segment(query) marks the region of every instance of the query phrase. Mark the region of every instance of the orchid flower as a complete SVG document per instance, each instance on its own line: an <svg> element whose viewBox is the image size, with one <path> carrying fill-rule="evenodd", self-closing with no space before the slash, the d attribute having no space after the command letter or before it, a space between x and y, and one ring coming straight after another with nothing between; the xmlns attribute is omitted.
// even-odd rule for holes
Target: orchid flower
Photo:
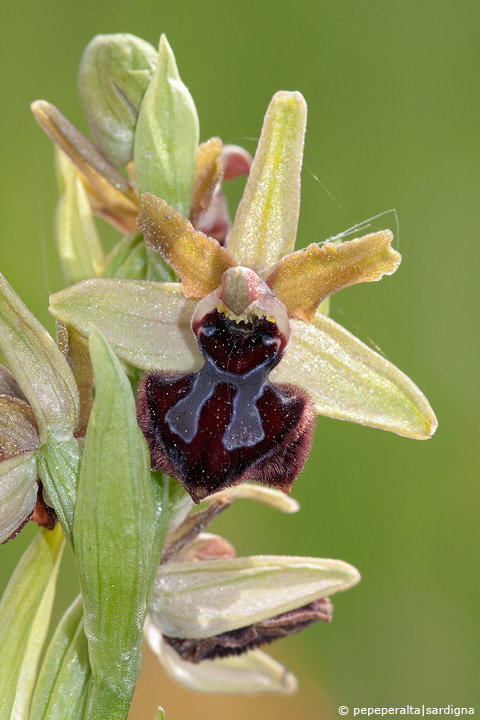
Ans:
<svg viewBox="0 0 480 720"><path fill-rule="evenodd" d="M275 556L259 556L236 558L233 546L223 538L204 531L209 524L237 498L251 499L286 513L296 512L299 508L298 503L277 490L250 485L241 485L210 497L197 512L188 496L182 497L173 513L163 548L162 559L153 585L145 627L145 639L168 674L181 685L196 691L222 693L294 692L297 686L295 675L257 647L300 631L320 620L331 622L333 607L327 595L350 588L360 580L358 572L350 564L337 560Z"/></svg>
<svg viewBox="0 0 480 720"><path fill-rule="evenodd" d="M346 242L314 242L304 250L294 251L300 205L300 183L307 105L299 92L278 92L270 103L253 163L247 151L212 138L199 146L199 123L192 97L182 82L170 46L163 35L158 50L133 35L95 37L86 50L80 66L79 89L94 142L85 137L51 104L38 100L32 107L36 119L56 144L60 197L56 222L57 245L68 288L52 296L50 311L57 321L57 346L0 275L0 350L9 370L0 366L0 543L14 536L30 517L47 526L58 520L75 558L81 594L60 622L39 665L63 540L60 529L40 536L27 552L0 603L0 629L7 714L63 717L65 701L78 717L126 718L141 665L142 629L169 675L190 689L217 692L293 692L296 678L257 647L333 616L329 595L358 583L359 571L341 560L279 556L237 557L228 540L205 532L211 521L237 497L251 498L290 513L299 506L287 496L307 459L319 413L424 440L435 432L436 418L421 391L394 366L327 317L328 297L341 288L391 275L401 262L388 229ZM249 176L234 222L230 222L221 182L244 173ZM106 256L92 216L99 215L127 235Z"/></svg>
<svg viewBox="0 0 480 720"><path fill-rule="evenodd" d="M138 223L149 248L160 254L180 278L180 282L150 282L113 279L87 280L52 296L50 310L56 319L86 336L91 321L100 328L120 358L143 371L157 371L146 376L139 389L138 418L150 447L153 466L177 478L196 502L221 489L250 479L289 492L306 460L311 444L316 413L391 431L411 438L428 439L436 428L436 419L424 395L401 371L325 315L320 304L334 292L357 283L377 280L395 272L401 257L391 246L392 234L388 229L345 242L324 242L293 253L300 205L300 177L306 121L306 103L299 93L278 92L270 104L242 200L224 247L194 227L189 220L152 193L144 193Z"/></svg>

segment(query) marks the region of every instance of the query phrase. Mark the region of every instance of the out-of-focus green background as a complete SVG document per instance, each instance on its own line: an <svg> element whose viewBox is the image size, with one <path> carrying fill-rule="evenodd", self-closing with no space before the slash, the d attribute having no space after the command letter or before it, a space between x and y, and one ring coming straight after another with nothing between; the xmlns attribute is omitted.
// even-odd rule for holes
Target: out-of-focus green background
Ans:
<svg viewBox="0 0 480 720"><path fill-rule="evenodd" d="M28 305L54 331L46 309L49 293L62 287L51 229L56 199L52 148L29 113L29 102L43 97L58 105L75 124L86 129L76 94L76 69L84 46L95 33L132 32L156 44L160 33L166 32L199 111L202 141L214 134L254 151L267 104L276 89L301 90L309 106L299 245L320 241L382 211L397 208L401 236L396 242L404 258L399 272L381 282L348 289L333 299L332 316L368 343L372 340L425 391L438 415L440 427L432 441L419 442L329 419L319 419L314 451L293 492L304 508L297 516L284 516L240 501L216 526L236 544L239 553L278 553L338 557L357 565L363 576L360 586L335 599L335 621L329 626L318 625L271 648L300 678L300 692L292 699L270 700L205 698L171 688L153 657L147 653L134 718L152 718L157 703L164 703L169 720L191 717L292 717L301 720L338 717L337 707L388 706L474 706L480 714L479 535L479 377L478 288L480 265L480 4L475 0L299 0L227 1L73 0L1 0L0 269ZM19 538L0 549L1 587L35 530L29 527ZM75 592L74 570L66 563L57 607L63 607ZM397 228L392 214L376 225Z"/></svg>

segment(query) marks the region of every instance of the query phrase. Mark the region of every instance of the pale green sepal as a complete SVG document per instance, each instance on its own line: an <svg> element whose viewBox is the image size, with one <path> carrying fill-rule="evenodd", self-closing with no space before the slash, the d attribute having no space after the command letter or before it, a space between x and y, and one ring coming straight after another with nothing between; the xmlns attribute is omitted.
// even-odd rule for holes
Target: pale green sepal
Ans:
<svg viewBox="0 0 480 720"><path fill-rule="evenodd" d="M142 101L135 132L134 153L137 183L139 193L149 192L163 199L176 210L186 217L189 215L196 170L197 151L199 139L199 124L196 110L192 97L180 77L174 56L165 36L161 35L158 62L155 72Z"/></svg>
<svg viewBox="0 0 480 720"><path fill-rule="evenodd" d="M23 720L28 717L28 711L39 659L48 629L54 596L57 575L64 543L64 539L61 526L52 531L43 530L39 533L24 554L11 578L0 604L0 709L0 720Z"/></svg>
<svg viewBox="0 0 480 720"><path fill-rule="evenodd" d="M141 663L142 630L146 612L146 600L149 586L155 529L155 498L150 475L149 455L145 440L137 424L135 401L130 385L120 363L100 332L92 326L89 338L90 351L95 377L95 400L86 435L78 491L73 533L77 566L85 611L84 627L88 642L92 681L87 713L88 718L113 720L126 717Z"/></svg>
<svg viewBox="0 0 480 720"><path fill-rule="evenodd" d="M59 720L83 718L88 693L91 671L89 662L87 641L83 629L83 607L80 595L66 612L60 622L48 647L40 670L32 700L30 714L28 720Z"/></svg>
<svg viewBox="0 0 480 720"><path fill-rule="evenodd" d="M248 499L262 504L285 513L296 513L300 508L298 501L282 492L276 489L262 486L244 483L236 486L225 489L218 493L209 496L208 500L209 502L220 496L225 495L232 499Z"/></svg>
<svg viewBox="0 0 480 720"><path fill-rule="evenodd" d="M36 452L38 473L42 482L49 504L54 508L62 526L66 537L73 550L73 542L72 535L74 512L76 502L80 463L82 451L78 441L73 437L63 443L50 442L46 443Z"/></svg>
<svg viewBox="0 0 480 720"><path fill-rule="evenodd" d="M157 52L149 43L131 34L120 33L95 36L87 46L82 56L79 69L78 86L81 101L95 144L112 163L118 167L124 167L133 157L133 139L140 105L157 63Z"/></svg>
<svg viewBox="0 0 480 720"><path fill-rule="evenodd" d="M148 643L170 677L179 684L195 692L217 693L254 694L266 692L274 692L284 694L293 694L297 688L296 678L282 665L265 653L259 650L250 651L239 656L203 661L197 664L183 660L174 649L163 641L161 634L148 615L145 627L145 636Z"/></svg>
<svg viewBox="0 0 480 720"><path fill-rule="evenodd" d="M69 285L88 278L100 276L104 268L105 260L103 249L95 224L90 204L83 184L75 167L65 154L56 149L57 170L59 178L59 184L62 194L57 209L55 227L57 247L66 283Z"/></svg>
<svg viewBox="0 0 480 720"><path fill-rule="evenodd" d="M155 720L166 720L166 714L163 708L159 707L156 715Z"/></svg>
<svg viewBox="0 0 480 720"><path fill-rule="evenodd" d="M235 258L238 264L259 271L277 262L285 255L293 251L296 237L300 205L300 177L302 163L307 110L305 100L299 92L288 92L280 91L275 94L266 113L261 135L242 199L239 205L227 244L227 249Z"/></svg>
<svg viewBox="0 0 480 720"><path fill-rule="evenodd" d="M57 320L75 328L81 334L87 338L91 323L97 325L119 358L144 371L160 370L173 370L181 372L197 369L203 364L189 325L197 302L184 297L179 283L162 283L107 278L98 280L87 280L50 296L50 312Z"/></svg>
<svg viewBox="0 0 480 720"><path fill-rule="evenodd" d="M38 488L35 452L26 452L0 462L0 544L6 542L28 519L32 514L35 508Z"/></svg>
<svg viewBox="0 0 480 720"><path fill-rule="evenodd" d="M340 560L279 556L253 556L229 559L198 562L173 562L160 565L151 598L149 613L153 622L169 637L184 638L204 638L241 628L302 606L337 592L348 589L359 581L360 575L354 567Z"/></svg>
<svg viewBox="0 0 480 720"><path fill-rule="evenodd" d="M77 422L79 407L78 393L75 381L66 359L48 333L29 311L1 274L0 277L0 351L33 410L38 427L41 443L48 439L61 441L71 436Z"/></svg>
<svg viewBox="0 0 480 720"><path fill-rule="evenodd" d="M394 432L403 436L420 439L428 439L436 430L437 420L426 398L415 384L390 362L368 347L339 325L318 311L312 324L291 319L291 337L284 357L278 367L270 374L272 382L293 383L307 389L315 404L316 411L320 414Z"/></svg>

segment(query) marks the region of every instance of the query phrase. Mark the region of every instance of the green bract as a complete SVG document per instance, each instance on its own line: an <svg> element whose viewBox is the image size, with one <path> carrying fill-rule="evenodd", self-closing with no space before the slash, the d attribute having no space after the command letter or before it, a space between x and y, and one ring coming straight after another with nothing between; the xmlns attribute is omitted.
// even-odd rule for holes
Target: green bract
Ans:
<svg viewBox="0 0 480 720"><path fill-rule="evenodd" d="M53 531L41 531L24 554L11 579L0 604L0 662L2 670L0 674L0 720L28 717L31 696L35 681L38 662L48 629L54 596L56 580L61 556L64 545L64 540L60 525Z"/></svg>
<svg viewBox="0 0 480 720"><path fill-rule="evenodd" d="M87 643L83 628L83 608L82 601L79 596L63 616L47 649L36 684L31 706L30 720L64 720L68 718L82 718L86 707L91 675Z"/></svg>
<svg viewBox="0 0 480 720"><path fill-rule="evenodd" d="M140 106L140 110L135 133L134 155L137 181L139 192L151 192L163 198L171 205L185 216L189 215L195 176L199 129L197 113L191 96L180 77L174 56L166 38L163 34L160 41L157 67Z"/></svg>
<svg viewBox="0 0 480 720"><path fill-rule="evenodd" d="M155 500L150 474L148 453L145 441L137 425L135 403L130 385L119 362L98 330L92 327L89 338L90 350L95 377L95 400L87 431L79 482L73 534L77 565L85 611L84 628L88 643L92 677L92 687L89 700L89 713L96 718L122 718L126 716L140 668L142 634L150 578L155 527Z"/></svg>

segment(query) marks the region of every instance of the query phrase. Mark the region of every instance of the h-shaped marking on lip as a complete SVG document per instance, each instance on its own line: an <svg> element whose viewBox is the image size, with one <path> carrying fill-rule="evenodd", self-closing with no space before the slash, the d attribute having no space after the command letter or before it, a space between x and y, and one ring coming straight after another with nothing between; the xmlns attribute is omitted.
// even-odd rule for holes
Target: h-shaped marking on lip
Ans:
<svg viewBox="0 0 480 720"><path fill-rule="evenodd" d="M264 439L265 435L260 415L256 403L269 383L267 377L276 356L268 358L257 366L242 374L235 374L219 369L213 359L205 354L205 365L198 370L191 391L175 404L165 415L165 419L171 431L177 435L186 443L190 443L197 433L202 409L220 383L234 385L236 391L233 401L231 418L222 438L222 442L226 450L231 451L244 446L252 447Z"/></svg>

